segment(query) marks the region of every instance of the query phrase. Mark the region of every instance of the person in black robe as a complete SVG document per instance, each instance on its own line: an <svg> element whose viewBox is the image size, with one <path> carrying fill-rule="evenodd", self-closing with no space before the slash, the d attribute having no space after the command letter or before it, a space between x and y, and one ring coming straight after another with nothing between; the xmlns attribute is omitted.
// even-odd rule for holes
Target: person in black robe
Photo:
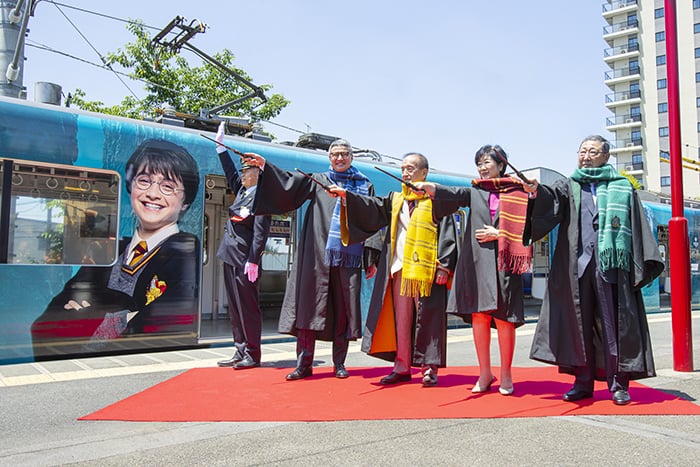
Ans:
<svg viewBox="0 0 700 467"><path fill-rule="evenodd" d="M438 369L446 365L446 342L448 281L452 276L458 256L456 227L453 216L446 216L439 222L434 219L431 200L423 193L417 194L404 185L401 192L394 192L383 198L362 196L333 186L332 192L344 200L341 228L344 243L351 244L365 239L388 226L373 291L362 343L362 350L368 354L394 363L391 373L380 380L380 384L387 385L411 381L411 366L421 367L423 386L435 386L438 382ZM420 182L426 179L429 169L427 157L418 153L407 153L401 163L402 179L407 182Z"/></svg>
<svg viewBox="0 0 700 467"><path fill-rule="evenodd" d="M523 239L525 243L540 239L555 227L559 227L544 299L529 358L559 366L560 371L575 375L574 387L563 395L563 400L573 402L593 397L594 380L606 381L615 404L624 405L630 402L629 381L654 376L655 372L650 338L641 290L662 272L664 266L636 190L608 163L609 157L609 143L601 136L593 135L584 139L578 150L578 168L569 179L557 182L551 186L539 185L536 180L525 189L531 194Z"/></svg>
<svg viewBox="0 0 700 467"><path fill-rule="evenodd" d="M261 342L263 315L260 308L258 282L259 266L266 244L270 230L271 216L255 216L251 215L259 174L259 169L242 160L240 177L229 153L223 145L219 144L216 149L227 179L229 189L236 194L235 200L229 208L229 220L225 223L224 234L216 256L223 262L224 279L228 302L228 311L231 323L235 352L231 358L217 362L218 366L245 369L261 366ZM221 122L216 137L217 142L224 143L225 123Z"/></svg>
<svg viewBox="0 0 700 467"><path fill-rule="evenodd" d="M353 156L349 141L338 139L331 144L329 150L330 169L325 173L311 174L312 180L301 174L282 170L255 153L246 154L250 163L261 168L253 210L255 215L282 214L300 208L305 202L309 202L298 239L298 243L279 319L278 332L297 336L297 367L285 377L289 381L302 379L311 376L316 339L333 342L333 360L336 378L347 378L349 374L345 367L349 341L362 337L360 297L363 265L368 279L374 276L379 247L378 240L369 239L366 243L347 247L341 244L339 223L340 201L329 197L319 183L326 186L333 184L364 194L374 195L374 187L364 175L352 166Z"/></svg>
<svg viewBox="0 0 700 467"><path fill-rule="evenodd" d="M199 174L196 162L185 148L163 140L147 140L135 150L125 167L125 183L138 224L133 237L121 239L118 260L113 267L83 266L33 323L31 328L35 359L51 356L57 351L63 354L77 354L118 350L145 345L138 339L142 334L185 335L195 336L198 298L200 243L194 234L179 231L178 220L189 207L198 193Z"/></svg>
<svg viewBox="0 0 700 467"><path fill-rule="evenodd" d="M425 183L415 184L429 192L433 199L433 210L437 218L448 216L461 207L468 207L467 224L455 275L455 285L448 302L447 312L457 315L472 326L474 341L479 367L479 379L472 389L472 393L482 393L490 390L495 377L492 371L490 353L491 327L495 326L497 330L500 359L500 378L499 393L506 396L513 394L512 363L515 348L516 328L524 324L523 286L521 275L529 270L532 256L532 248L521 245L527 197L519 180L505 176L507 165L498 155L507 158L505 151L498 145L483 145L476 153L474 159L480 178L473 180L471 187L449 187Z"/></svg>

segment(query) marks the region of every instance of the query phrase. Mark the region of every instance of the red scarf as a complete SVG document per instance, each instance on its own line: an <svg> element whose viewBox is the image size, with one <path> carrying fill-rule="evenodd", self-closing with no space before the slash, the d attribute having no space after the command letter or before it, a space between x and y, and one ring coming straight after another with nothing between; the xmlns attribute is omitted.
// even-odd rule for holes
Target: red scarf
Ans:
<svg viewBox="0 0 700 467"><path fill-rule="evenodd" d="M498 263L499 270L506 271L516 274L523 274L530 269L532 254L532 246L524 246L522 239L526 217L528 201L528 194L522 189L523 182L513 177L504 177L489 179L474 179L471 184L492 193L498 193L500 201L499 210Z"/></svg>

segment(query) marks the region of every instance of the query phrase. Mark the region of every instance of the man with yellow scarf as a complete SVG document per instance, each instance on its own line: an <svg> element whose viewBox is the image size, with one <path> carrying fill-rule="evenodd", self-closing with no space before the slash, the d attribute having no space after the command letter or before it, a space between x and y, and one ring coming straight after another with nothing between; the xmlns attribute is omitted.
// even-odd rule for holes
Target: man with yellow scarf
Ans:
<svg viewBox="0 0 700 467"><path fill-rule="evenodd" d="M446 365L446 322L447 284L453 273L458 256L456 227L452 216L446 216L439 224L433 216L431 199L426 195L414 193L404 184L401 192L392 192L385 198L365 196L334 187L332 191L344 200L341 216L341 234L344 245L362 241L381 229L388 226L383 245L363 336L362 350L368 354L394 363L392 372L380 380L381 384L388 385L411 381L411 366L421 366L423 386L436 386L438 369ZM428 159L420 153L408 153L403 158L401 167L402 179L407 182L417 182L426 180L429 169Z"/></svg>

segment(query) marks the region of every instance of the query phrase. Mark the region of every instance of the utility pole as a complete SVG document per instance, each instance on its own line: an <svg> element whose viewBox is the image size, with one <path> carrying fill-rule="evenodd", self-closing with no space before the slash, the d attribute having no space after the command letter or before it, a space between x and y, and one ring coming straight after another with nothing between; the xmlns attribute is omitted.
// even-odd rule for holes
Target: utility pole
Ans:
<svg viewBox="0 0 700 467"><path fill-rule="evenodd" d="M693 372L692 326L691 313L691 291L688 222L684 215L680 112L680 102L677 31L677 12L675 0L665 0L664 5L668 90L669 140L670 145L669 157L671 168L672 217L669 221L670 273L672 288L671 294L673 341L673 363L675 371Z"/></svg>
<svg viewBox="0 0 700 467"><path fill-rule="evenodd" d="M24 7L25 0L5 0L0 3L0 95L15 98L26 97L26 89L23 85L24 43L28 20L33 0L29 0Z"/></svg>

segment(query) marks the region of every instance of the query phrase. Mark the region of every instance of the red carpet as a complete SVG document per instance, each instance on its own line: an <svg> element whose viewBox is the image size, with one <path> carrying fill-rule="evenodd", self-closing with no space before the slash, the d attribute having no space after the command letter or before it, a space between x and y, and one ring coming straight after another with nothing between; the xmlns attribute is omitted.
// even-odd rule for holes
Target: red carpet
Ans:
<svg viewBox="0 0 700 467"><path fill-rule="evenodd" d="M378 380L389 372L390 368L350 368L350 379L336 380L330 367L315 368L313 377L288 383L284 378L291 368L263 368L235 371L229 368L193 369L80 419L82 420L167 421L310 421L460 418L533 417L575 415L700 415L700 406L672 395L633 382L629 389L634 402L622 407L614 405L605 385L597 382L594 398L577 403L563 402L560 396L571 388L572 377L558 374L556 367L514 368L515 392L511 397L498 394L498 380L489 393L472 394L470 390L477 378L477 367L452 367L441 369L438 387L423 388L416 372L412 382L382 387Z"/></svg>

